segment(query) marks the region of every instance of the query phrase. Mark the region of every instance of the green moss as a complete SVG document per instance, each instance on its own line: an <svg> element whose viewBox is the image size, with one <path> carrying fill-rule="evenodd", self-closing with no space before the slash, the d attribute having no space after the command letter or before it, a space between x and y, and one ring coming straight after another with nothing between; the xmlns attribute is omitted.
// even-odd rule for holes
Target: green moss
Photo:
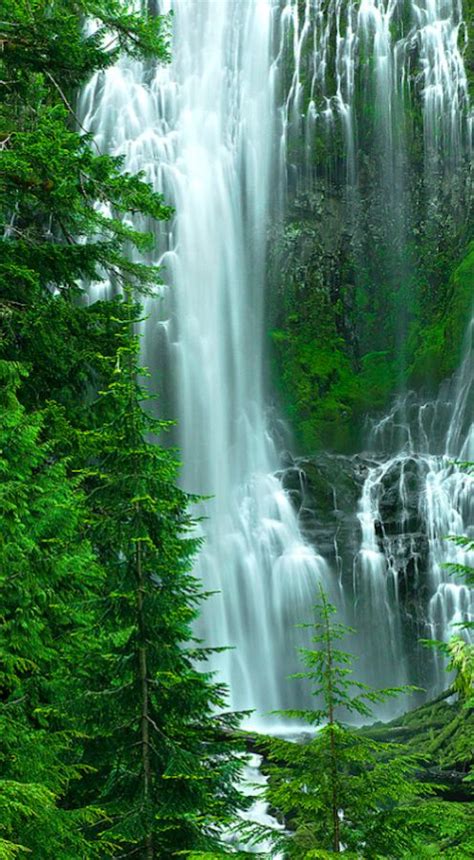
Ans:
<svg viewBox="0 0 474 860"><path fill-rule="evenodd" d="M299 441L306 450L318 447L326 442L331 432L336 433L342 443L347 430L346 425L356 393L356 381L348 359L343 351L343 342L334 336L331 343L326 339L313 336L306 330L291 325L287 330L275 330L272 334L281 392Z"/></svg>
<svg viewBox="0 0 474 860"><path fill-rule="evenodd" d="M364 356L359 369L355 369L345 351L344 342L336 336L330 341L289 331L275 330L272 334L279 374L280 388L288 414L300 443L305 451L324 446L334 450L348 450L357 444L359 419L368 411L384 407L395 387L398 374L398 366L388 352L373 352Z"/></svg>
<svg viewBox="0 0 474 860"><path fill-rule="evenodd" d="M448 698L453 692L448 690L439 697L385 724L379 723L361 729L361 733L385 741L396 741L407 745L410 750L423 756L427 767L437 768L441 783L443 772L452 775L458 772L462 778L473 764L472 738L474 729L474 711L458 700L452 701L453 697ZM464 783L464 789L467 795L470 789L468 783Z"/></svg>
<svg viewBox="0 0 474 860"><path fill-rule="evenodd" d="M311 335L307 330L297 331L289 329L271 332L279 369L280 387L289 415L301 443L306 450L325 445L338 448L348 446L351 414L359 396L359 384L348 357L344 351L344 343L334 332L332 338Z"/></svg>
<svg viewBox="0 0 474 860"><path fill-rule="evenodd" d="M441 379L454 371L458 365L466 325L471 316L474 302L474 242L472 242L461 262L454 271L448 285L445 304L431 324L425 328L419 327L412 336L413 359L409 372L410 383L419 384L428 381L437 384Z"/></svg>
<svg viewBox="0 0 474 860"><path fill-rule="evenodd" d="M356 320L362 316L365 326L372 309L371 326L380 329L379 335L371 337L375 347L385 339L390 348L367 351L359 357L354 343L349 342L340 322L347 315L346 310L351 300L348 286L337 300L319 284L311 270L315 260L311 258L300 282L286 282L286 316L280 316L279 325L272 332L275 380L299 446L304 452L321 448L339 451L355 450L360 441L362 418L368 413L385 409L400 385L435 389L441 380L452 373L458 365L466 326L471 316L474 296L474 241L449 276L445 276L446 287L436 285L437 302L429 300L431 279L426 278L425 303L411 320L409 334L403 351L388 338L381 306L374 312L367 291L358 286L352 288L352 310ZM449 271L449 265L443 260L443 271ZM394 314L394 307L388 309L388 317Z"/></svg>
<svg viewBox="0 0 474 860"><path fill-rule="evenodd" d="M400 375L399 364L388 351L368 352L361 360L361 371L359 375L360 393L360 407L366 410L380 409L384 407L395 388Z"/></svg>

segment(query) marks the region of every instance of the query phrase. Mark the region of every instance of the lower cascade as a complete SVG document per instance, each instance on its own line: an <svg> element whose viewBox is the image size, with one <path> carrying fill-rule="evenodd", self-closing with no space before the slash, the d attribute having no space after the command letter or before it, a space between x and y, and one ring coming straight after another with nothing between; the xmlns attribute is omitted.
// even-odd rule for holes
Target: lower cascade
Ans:
<svg viewBox="0 0 474 860"><path fill-rule="evenodd" d="M472 620L474 608L470 589L450 575L445 564L472 565L472 554L445 537L471 535L473 517L473 478L462 464L473 460L474 353L471 321L466 338L464 359L458 373L442 388L436 400L422 402L412 393L398 400L389 414L368 429L368 450L351 457L322 455L311 461L302 460L281 474L295 501L303 534L322 547L329 569L340 571L343 610L351 624L364 635L354 639L353 650L359 650L360 669L366 681L382 687L388 677L393 684L421 684L431 695L445 686L444 665L437 654L429 661L419 639L449 639L456 624ZM408 702L400 700L400 709Z"/></svg>
<svg viewBox="0 0 474 860"><path fill-rule="evenodd" d="M419 638L448 637L452 624L470 617L469 591L446 573L444 561L467 562L463 548L445 542L445 536L469 534L472 478L454 461L472 459L472 326L461 367L433 400L402 392L384 418L367 420L362 453L294 457L280 452L292 446L270 392L268 356L264 338L272 233L286 218L290 200L317 192L322 174L310 157L315 139L321 148L339 140L339 191L349 223L362 208L364 127L356 112L375 105L371 143L380 172L370 194L370 211L376 219L385 205L397 216L385 224L388 281L409 275L404 252L410 214L403 179L407 157L400 118L405 90L411 86L422 103L426 205L432 212L446 162L461 177L464 148L472 130L465 73L459 45L463 13L456 2L396 3L373 0L361 4L330 2L326 13L318 0L202 0L162 0L155 5L158 14L172 13L171 63L156 68L126 57L92 79L81 94L81 123L93 132L98 148L125 156L125 169L142 172L177 212L157 234L159 253L150 260L162 269L161 301L149 300L149 317L143 325L143 361L151 370L151 386L159 392L162 412L177 419L175 439L183 457L183 487L206 498L198 507L204 541L197 569L209 597L197 630L208 645L231 648L214 658L214 668L229 686L231 707L254 710L251 724L269 726L271 710L303 704L305 693L286 677L297 668L296 648L306 640L296 625L308 619L319 583L360 635L354 641L364 679L377 684L417 683L432 692L443 684L443 667L436 658L421 660ZM415 53L423 72L413 78L411 67ZM395 340L404 338L402 313ZM375 60L369 71L364 59L368 51Z"/></svg>

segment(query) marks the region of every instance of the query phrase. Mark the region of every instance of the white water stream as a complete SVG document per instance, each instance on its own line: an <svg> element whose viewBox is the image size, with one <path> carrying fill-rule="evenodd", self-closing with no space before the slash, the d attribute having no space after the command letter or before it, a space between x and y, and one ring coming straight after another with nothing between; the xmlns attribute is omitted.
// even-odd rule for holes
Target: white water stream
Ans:
<svg viewBox="0 0 474 860"><path fill-rule="evenodd" d="M370 680L378 684L420 682L410 665L408 646L416 647L416 640L408 644L402 633L402 601L400 593L406 590L408 573L412 592L423 591L418 602L412 601L412 611L418 637L448 640L456 631L453 625L474 620L474 601L472 592L459 578L453 577L445 566L446 562L468 565L474 565L474 553L445 539L449 536L474 536L474 476L461 464L474 458L474 319L467 328L462 365L452 380L441 387L437 400L423 402L410 395L399 399L386 417L373 425L368 438L368 457L371 461L363 487L358 514L362 532L361 547L354 564L355 626L366 631L364 638L364 651L371 664ZM443 661L437 656L429 669L429 656L424 653L425 673L421 678L430 692L442 690L446 683ZM397 518L395 528L385 522L381 507L387 494L391 495Z"/></svg>
<svg viewBox="0 0 474 860"><path fill-rule="evenodd" d="M214 497L198 510L208 519L202 524L206 540L195 570L208 590L218 592L205 603L201 631L208 644L233 648L216 658L214 666L229 684L231 707L258 709L254 724L271 709L289 705L294 700L293 684L285 694L285 678L296 666L294 625L307 616L321 578L329 579L326 563L301 537L292 504L273 474L280 464L267 422L263 385L263 314L267 225L272 187L279 178L275 161L276 93L277 71L272 53L273 18L277 10L271 0L174 1L172 64L152 70L125 59L90 84L83 97L84 126L93 129L98 146L114 153L125 153L127 170L141 170L176 208L176 218L160 232L159 243L166 282L161 305L151 301L144 333L144 362L164 378L166 408L178 422L177 441L184 461L182 482L187 490Z"/></svg>
<svg viewBox="0 0 474 860"><path fill-rule="evenodd" d="M125 58L92 80L81 97L82 124L93 132L99 149L126 156L126 169L141 171L177 210L172 222L159 228L156 264L162 266L165 283L160 301L150 300L144 332L144 362L149 366L166 414L177 419L177 440L183 458L183 484L187 490L213 497L199 508L205 541L196 569L207 590L218 592L205 603L201 633L209 645L234 647L215 658L214 667L229 685L231 707L257 709L251 723L268 726L268 710L302 704L302 690L286 676L297 667L294 648L302 639L294 624L309 617L318 582L323 582L331 600L340 602L340 586L325 560L301 536L293 507L275 474L280 463L268 417L264 373L264 310L268 222L285 203L289 141L300 136L309 152L315 131L322 123L331 132L341 122L349 187L358 181L355 69L370 55L374 59L366 97L375 98L380 146L388 166L384 182L393 185L397 160L403 145L397 121L403 89L413 87L422 98L427 171L435 158L461 160L461 142L472 133L466 111L467 86L460 48L461 8L457 0L410 0L408 24L396 38L394 26L408 7L397 0L330 1L314 0L161 0L160 13L173 9L172 63L158 68ZM466 615L466 591L451 582L440 565L446 556L445 534L467 532L467 479L447 459L467 455L457 410L467 409L460 381L442 450L407 442L379 450L402 462L415 455L427 482L420 502L429 531L429 622L434 633L445 635L450 622ZM389 464L385 455L367 477L359 507L362 540L354 580L366 656L385 683L405 680L405 647L399 624L397 565L385 554L377 535L379 487ZM385 431L392 432L398 418L395 412L373 430L369 445L375 453ZM422 73L413 81L411 63L416 50ZM305 111L303 95L309 80L313 96ZM285 92L285 64L293 69ZM463 554L452 546L449 552L459 560ZM404 420L407 435L412 432L410 420Z"/></svg>
<svg viewBox="0 0 474 860"><path fill-rule="evenodd" d="M309 162L316 128L333 135L339 123L343 132L348 181L354 183L357 177L357 142L361 118L357 116L357 77L361 77L366 101L371 101L376 109L373 119L377 129L380 150L385 158L385 169L390 176L403 148L403 130L402 97L412 100L417 94L422 102L426 167L429 173L442 162L451 168L464 157L466 142L472 146L473 115L469 108L468 85L463 58L467 35L461 0L408 0L334 0L287 0L282 17L282 44L290 41L294 62L294 73L284 108L285 124L291 135L304 138ZM303 94L309 80L311 98L308 109L304 110Z"/></svg>

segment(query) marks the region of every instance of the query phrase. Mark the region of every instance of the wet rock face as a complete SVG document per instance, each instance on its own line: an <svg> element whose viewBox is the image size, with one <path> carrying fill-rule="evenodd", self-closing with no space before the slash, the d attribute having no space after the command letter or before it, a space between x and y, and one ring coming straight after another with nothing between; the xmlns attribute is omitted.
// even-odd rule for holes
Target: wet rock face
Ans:
<svg viewBox="0 0 474 860"><path fill-rule="evenodd" d="M419 500L423 492L426 470L424 461L414 456L394 460L384 469L383 462L361 455L351 457L324 453L311 458L303 458L289 462L279 475L283 486L291 498L298 515L299 523L304 536L330 562L337 558L345 562L343 569L344 579L351 579L354 559L360 549L361 528L358 514L363 485L371 469L380 467L382 475L374 487L373 501L375 515L374 526L380 551L385 555L389 564L407 579L407 591L410 578L416 577L416 586L420 586L420 562L427 561L427 525L421 513Z"/></svg>
<svg viewBox="0 0 474 860"><path fill-rule="evenodd" d="M350 580L353 560L359 548L360 530L357 514L357 506L367 468L360 458L322 453L312 458L300 458L281 472L282 485L289 493L298 514L299 525L305 539L317 548L338 575L347 571Z"/></svg>
<svg viewBox="0 0 474 860"><path fill-rule="evenodd" d="M383 474L378 485L376 502L380 516L375 525L381 550L385 556L390 569L396 573L402 601L406 600L410 604L409 611L419 613L427 596L426 585L423 581L423 572L427 570L429 549L426 519L423 517L420 502L424 491L427 469L424 459L412 456L393 460Z"/></svg>
<svg viewBox="0 0 474 860"><path fill-rule="evenodd" d="M379 508L384 535L396 535L402 532L419 531L422 527L419 515L419 499L425 474L416 458L412 457L405 460L394 460L384 474L381 480L379 495Z"/></svg>
<svg viewBox="0 0 474 860"><path fill-rule="evenodd" d="M411 682L430 684L428 660L418 644L418 639L431 636L427 624L427 609L430 597L428 528L420 502L424 489L428 465L423 457L401 455L392 459L375 458L368 455L347 456L322 453L314 457L285 462L280 478L294 505L303 535L327 561L334 577L342 584L347 604L357 607L349 621L359 630L371 629L375 639L383 635L382 628L386 623L384 605L393 614L399 655L405 655ZM363 519L368 514L362 501L368 485L370 514L372 526L372 546L364 550ZM375 553L380 567L371 569L364 552ZM377 646L375 641L367 648L372 652ZM382 686L385 668L381 665ZM368 671L367 680L373 681Z"/></svg>

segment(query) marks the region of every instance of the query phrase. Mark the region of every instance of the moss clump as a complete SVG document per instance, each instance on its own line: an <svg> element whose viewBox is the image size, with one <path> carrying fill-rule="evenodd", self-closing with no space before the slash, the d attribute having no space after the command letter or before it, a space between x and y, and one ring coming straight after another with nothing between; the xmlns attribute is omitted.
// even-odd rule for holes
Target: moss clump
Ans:
<svg viewBox="0 0 474 860"><path fill-rule="evenodd" d="M323 448L344 452L355 450L360 441L361 418L368 412L381 411L386 407L396 390L402 386L435 388L442 379L454 372L459 363L466 326L471 316L474 296L474 241L446 281L442 301L415 317L403 352L394 348L366 352L360 356L341 331L341 299L333 302L330 292L310 282L306 290L291 294L290 312L271 333L274 359L275 379L298 442L303 451ZM360 315L360 307L354 302L354 313Z"/></svg>
<svg viewBox="0 0 474 860"><path fill-rule="evenodd" d="M288 414L296 430L300 442L306 450L325 445L332 447L346 447L350 430L350 418L355 404L359 397L359 385L349 359L344 350L344 342L334 333L331 338L315 335L306 329L299 330L291 326L285 330L279 329L271 333L280 370L281 389L287 408Z"/></svg>
<svg viewBox="0 0 474 860"><path fill-rule="evenodd" d="M298 440L305 450L325 447L334 450L348 450L358 443L359 418L368 410L384 408L395 387L398 374L397 364L388 352L373 352L363 356L359 369L355 369L345 350L344 341L336 335L328 340L304 330L300 332L290 327L286 330L278 329L271 333L279 369L280 388L292 426L296 429Z"/></svg>
<svg viewBox="0 0 474 860"><path fill-rule="evenodd" d="M409 381L413 384L418 385L428 381L435 384L455 370L459 363L464 333L474 305L474 241L470 245L461 262L454 271L449 282L444 305L435 318L426 328L418 327L411 339L411 346L413 358L409 373Z"/></svg>

